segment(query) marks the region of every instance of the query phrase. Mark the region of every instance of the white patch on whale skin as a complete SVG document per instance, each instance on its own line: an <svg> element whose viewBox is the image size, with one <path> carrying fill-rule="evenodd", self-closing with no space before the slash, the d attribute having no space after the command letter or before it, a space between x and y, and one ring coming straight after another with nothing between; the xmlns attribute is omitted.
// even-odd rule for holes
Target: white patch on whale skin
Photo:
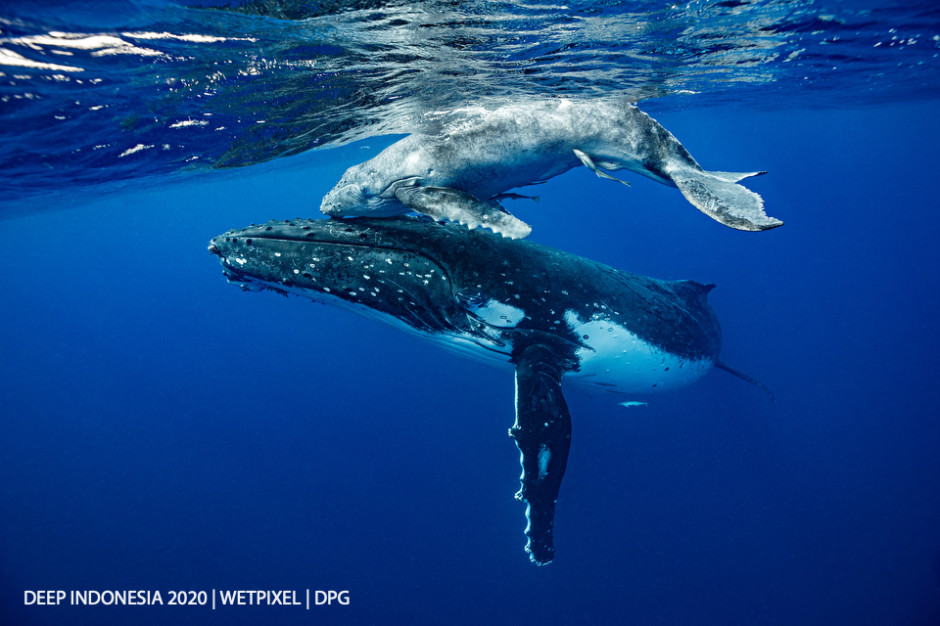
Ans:
<svg viewBox="0 0 940 626"><path fill-rule="evenodd" d="M538 459L538 478L543 479L547 476L549 463L551 458L551 452L546 445L541 445L539 450Z"/></svg>
<svg viewBox="0 0 940 626"><path fill-rule="evenodd" d="M477 307L470 306L469 311L488 324L498 327L515 327L525 316L525 312L519 308L500 302L496 300L490 299L483 306Z"/></svg>
<svg viewBox="0 0 940 626"><path fill-rule="evenodd" d="M580 367L578 371L566 374L566 378L577 383L598 385L609 391L620 393L645 393L684 386L696 381L714 365L713 360L705 358L694 360L676 356L646 342L622 326L608 319L595 319L584 322L571 310L565 312L565 320L583 345L576 352Z"/></svg>

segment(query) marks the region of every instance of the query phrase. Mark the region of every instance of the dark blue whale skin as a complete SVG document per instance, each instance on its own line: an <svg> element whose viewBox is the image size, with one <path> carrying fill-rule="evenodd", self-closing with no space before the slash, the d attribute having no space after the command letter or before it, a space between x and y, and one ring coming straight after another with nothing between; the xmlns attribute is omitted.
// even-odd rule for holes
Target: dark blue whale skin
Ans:
<svg viewBox="0 0 940 626"><path fill-rule="evenodd" d="M227 280L247 290L266 289L345 306L403 327L468 354L496 360L516 367L516 422L509 431L521 452L523 471L518 498L527 504L527 550L535 563L546 564L554 557L553 527L555 506L569 451L572 424L561 386L562 379L611 391L646 392L691 383L718 363L721 335L717 319L705 297L712 286L688 281L663 281L624 272L590 260L530 242L504 238L487 231L409 217L382 219L336 219L275 221L228 232L212 240L209 250L220 258Z"/></svg>

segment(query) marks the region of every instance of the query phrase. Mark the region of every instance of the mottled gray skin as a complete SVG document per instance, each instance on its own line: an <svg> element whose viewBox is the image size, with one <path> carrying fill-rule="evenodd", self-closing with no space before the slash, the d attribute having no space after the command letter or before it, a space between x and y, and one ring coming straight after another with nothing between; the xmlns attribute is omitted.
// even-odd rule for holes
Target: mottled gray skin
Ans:
<svg viewBox="0 0 940 626"><path fill-rule="evenodd" d="M542 182L583 164L603 178L614 178L604 171L626 169L679 189L694 206L722 223L740 230L767 230L783 223L765 215L760 196L735 183L742 178L762 173L705 172L672 134L632 104L554 99L546 101L512 104L493 110L469 109L437 135L414 134L397 142L372 159L348 169L338 183L322 200L321 211L328 215L386 217L415 211L439 220L455 221L472 227L483 226L513 239L527 236L531 228L503 210L497 200L510 189Z"/></svg>

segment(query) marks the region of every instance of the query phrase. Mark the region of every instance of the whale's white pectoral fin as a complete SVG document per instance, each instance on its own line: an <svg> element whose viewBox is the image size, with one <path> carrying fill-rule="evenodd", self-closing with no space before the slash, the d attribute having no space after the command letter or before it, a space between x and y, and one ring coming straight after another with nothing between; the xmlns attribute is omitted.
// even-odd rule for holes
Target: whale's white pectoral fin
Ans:
<svg viewBox="0 0 940 626"><path fill-rule="evenodd" d="M761 196L731 180L759 174L744 174L720 172L709 172L688 168L675 172L670 172L671 179L691 204L720 223L735 229L747 231L759 231L771 229L783 225L782 221L765 215Z"/></svg>
<svg viewBox="0 0 940 626"><path fill-rule="evenodd" d="M432 187L413 186L399 188L394 192L397 199L410 209L439 221L451 221L466 225L470 228L482 227L487 228L498 234L514 239L524 238L530 234L531 227L502 209L482 201L462 191L446 187Z"/></svg>
<svg viewBox="0 0 940 626"><path fill-rule="evenodd" d="M586 153L578 149L573 149L574 154L579 158L583 165L595 173L599 177L604 178L618 182L630 187L630 183L619 179L602 170Z"/></svg>

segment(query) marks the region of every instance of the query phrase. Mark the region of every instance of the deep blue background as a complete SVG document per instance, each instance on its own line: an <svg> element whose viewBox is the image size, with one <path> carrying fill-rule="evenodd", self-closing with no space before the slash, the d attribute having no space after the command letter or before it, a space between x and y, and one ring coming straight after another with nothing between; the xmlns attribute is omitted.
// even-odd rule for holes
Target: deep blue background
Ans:
<svg viewBox="0 0 940 626"><path fill-rule="evenodd" d="M649 406L629 409L572 387L566 393L574 423L573 446L558 508L555 563L538 569L523 554L523 507L512 498L518 486L518 452L506 432L512 421L512 372L471 361L349 312L267 294L245 294L226 284L205 245L214 234L252 222L311 214L345 167L374 153L361 146L344 149L334 161L315 155L99 196L54 199L62 208L0 222L3 283L0 311L0 503L0 611L8 623L63 624L296 621L311 623L439 623L834 624L937 624L940 618L940 403L935 371L939 333L936 171L940 131L935 102L856 109L759 112L740 107L658 111L656 102L645 105L708 169L771 171L748 182L786 226L763 234L725 229L692 209L675 190L631 175L632 190L577 169L538 188L540 203L513 203L512 210L534 226L533 238L637 273L718 283L710 298L724 327L724 360L768 383L778 401L718 370L681 392L647 398ZM24 589L214 589L350 589L351 606L312 611L269 607L227 609L22 607Z"/></svg>

